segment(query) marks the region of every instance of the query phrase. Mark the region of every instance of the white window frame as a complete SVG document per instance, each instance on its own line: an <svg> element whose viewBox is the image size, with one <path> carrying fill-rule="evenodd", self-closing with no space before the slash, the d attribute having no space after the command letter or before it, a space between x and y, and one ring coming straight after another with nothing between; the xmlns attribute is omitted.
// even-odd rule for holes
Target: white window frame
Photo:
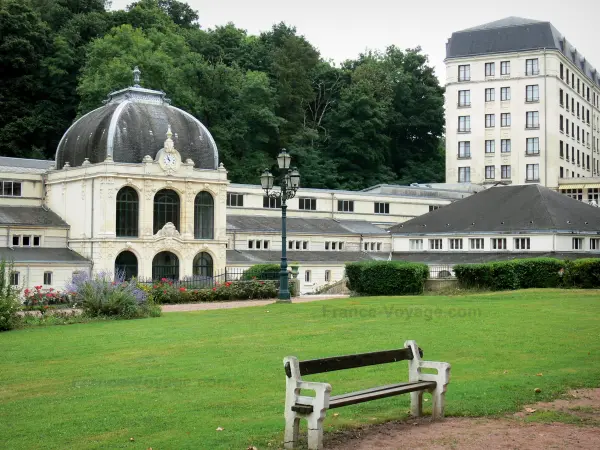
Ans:
<svg viewBox="0 0 600 450"><path fill-rule="evenodd" d="M540 151L539 146L539 137L534 137L530 138L526 138L526 154L529 155L539 155Z"/></svg>
<svg viewBox="0 0 600 450"><path fill-rule="evenodd" d="M458 81L470 81L470 64L465 64L467 65L459 65L458 68Z"/></svg>
<svg viewBox="0 0 600 450"><path fill-rule="evenodd" d="M526 181L538 181L540 180L539 175L539 164L527 164L526 167Z"/></svg>
<svg viewBox="0 0 600 450"><path fill-rule="evenodd" d="M520 237L518 238L514 238L514 249L517 250L531 250L531 242L529 237Z"/></svg>
<svg viewBox="0 0 600 450"><path fill-rule="evenodd" d="M442 250L443 248L443 240L439 238L432 238L434 239L429 239L429 250Z"/></svg>
<svg viewBox="0 0 600 450"><path fill-rule="evenodd" d="M485 179L487 180L491 180L495 179L495 166L493 165L489 165L485 166Z"/></svg>
<svg viewBox="0 0 600 450"><path fill-rule="evenodd" d="M409 239L409 249L412 250L423 250L423 239Z"/></svg>
<svg viewBox="0 0 600 450"><path fill-rule="evenodd" d="M449 238L449 249L452 250L463 250L463 239L461 238Z"/></svg>
<svg viewBox="0 0 600 450"><path fill-rule="evenodd" d="M494 128L495 126L495 114L491 113L492 114L485 114L485 128Z"/></svg>
<svg viewBox="0 0 600 450"><path fill-rule="evenodd" d="M572 238L572 249L575 250L583 250L584 248L584 242L585 242L584 238L580 237L576 237Z"/></svg>
<svg viewBox="0 0 600 450"><path fill-rule="evenodd" d="M527 85L526 88L526 102L531 103L539 102L539 85L535 84L537 85Z"/></svg>
<svg viewBox="0 0 600 450"><path fill-rule="evenodd" d="M511 139L501 139L501 153L511 153Z"/></svg>
<svg viewBox="0 0 600 450"><path fill-rule="evenodd" d="M458 170L458 182L462 182L466 183L471 181L470 176L470 167L459 167Z"/></svg>
<svg viewBox="0 0 600 450"><path fill-rule="evenodd" d="M500 63L500 67L501 75L510 75L510 61L501 61Z"/></svg>
<svg viewBox="0 0 600 450"><path fill-rule="evenodd" d="M495 88L486 88L485 91L485 102L494 102L495 100Z"/></svg>
<svg viewBox="0 0 600 450"><path fill-rule="evenodd" d="M500 88L501 96L501 101L510 101L511 99L511 92L510 87L502 87Z"/></svg>
<svg viewBox="0 0 600 450"><path fill-rule="evenodd" d="M491 241L491 249L494 250L507 250L507 239L505 238L492 238Z"/></svg>
<svg viewBox="0 0 600 450"><path fill-rule="evenodd" d="M511 127L511 113L501 113L501 127Z"/></svg>
<svg viewBox="0 0 600 450"><path fill-rule="evenodd" d="M471 154L470 141L459 141L458 150L458 157L461 158L470 158Z"/></svg>

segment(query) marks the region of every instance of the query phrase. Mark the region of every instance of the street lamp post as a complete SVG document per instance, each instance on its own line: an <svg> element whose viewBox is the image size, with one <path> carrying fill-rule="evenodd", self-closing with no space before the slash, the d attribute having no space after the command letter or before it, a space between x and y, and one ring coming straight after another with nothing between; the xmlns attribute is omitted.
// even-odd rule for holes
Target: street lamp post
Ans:
<svg viewBox="0 0 600 450"><path fill-rule="evenodd" d="M277 157L278 166L281 176L281 186L279 191L273 190L274 184L274 177L268 169L265 169L261 176L261 185L268 198L280 199L282 214L282 249L280 271L279 303L291 303L291 298L289 288L287 266L287 252L286 221L287 201L295 196L299 186L300 174L296 168L290 168L291 157L284 148Z"/></svg>

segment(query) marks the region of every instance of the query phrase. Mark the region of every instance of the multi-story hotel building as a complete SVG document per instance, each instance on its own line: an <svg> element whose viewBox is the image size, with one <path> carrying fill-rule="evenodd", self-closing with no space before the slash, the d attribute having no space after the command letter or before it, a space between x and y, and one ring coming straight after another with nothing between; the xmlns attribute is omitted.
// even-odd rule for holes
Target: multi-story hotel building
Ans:
<svg viewBox="0 0 600 450"><path fill-rule="evenodd" d="M536 183L571 194L585 201L597 199L600 179L588 179L600 176L599 136L600 132L600 74L551 23L514 17L501 20L453 33L446 46L446 181L485 184L515 184Z"/></svg>

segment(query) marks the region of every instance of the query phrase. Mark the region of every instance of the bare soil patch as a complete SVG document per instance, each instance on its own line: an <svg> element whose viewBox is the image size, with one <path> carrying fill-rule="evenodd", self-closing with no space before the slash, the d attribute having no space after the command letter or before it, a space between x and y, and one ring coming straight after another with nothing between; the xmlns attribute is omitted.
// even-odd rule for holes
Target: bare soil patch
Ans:
<svg viewBox="0 0 600 450"><path fill-rule="evenodd" d="M569 392L564 399L527 406L523 411L504 418L448 418L439 422L432 422L427 418L369 426L335 434L326 441L326 448L331 450L410 449L425 449L429 450L450 449L464 449L468 450L481 449L492 450L527 449L535 450L558 449L600 449L600 389L582 389Z"/></svg>

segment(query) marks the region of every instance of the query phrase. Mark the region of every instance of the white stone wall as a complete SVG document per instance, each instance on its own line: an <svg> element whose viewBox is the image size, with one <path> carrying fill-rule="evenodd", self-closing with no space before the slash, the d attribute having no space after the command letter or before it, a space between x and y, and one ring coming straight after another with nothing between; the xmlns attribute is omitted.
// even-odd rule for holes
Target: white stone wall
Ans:
<svg viewBox="0 0 600 450"><path fill-rule="evenodd" d="M86 263L53 263L50 265L47 263L14 263L14 271L18 271L20 280L19 287L23 289L27 288L31 289L35 286L41 286L45 289L52 288L61 291L65 289L66 284L72 280L73 273L77 271L90 273L90 265ZM52 284L48 285L44 283L44 272L52 272Z"/></svg>
<svg viewBox="0 0 600 450"><path fill-rule="evenodd" d="M0 180L9 180L21 183L21 196L17 197L7 196L3 196L0 192L0 206L40 206L42 202L43 192L43 179L41 173L31 173L19 168L12 168L2 167L0 170Z"/></svg>

